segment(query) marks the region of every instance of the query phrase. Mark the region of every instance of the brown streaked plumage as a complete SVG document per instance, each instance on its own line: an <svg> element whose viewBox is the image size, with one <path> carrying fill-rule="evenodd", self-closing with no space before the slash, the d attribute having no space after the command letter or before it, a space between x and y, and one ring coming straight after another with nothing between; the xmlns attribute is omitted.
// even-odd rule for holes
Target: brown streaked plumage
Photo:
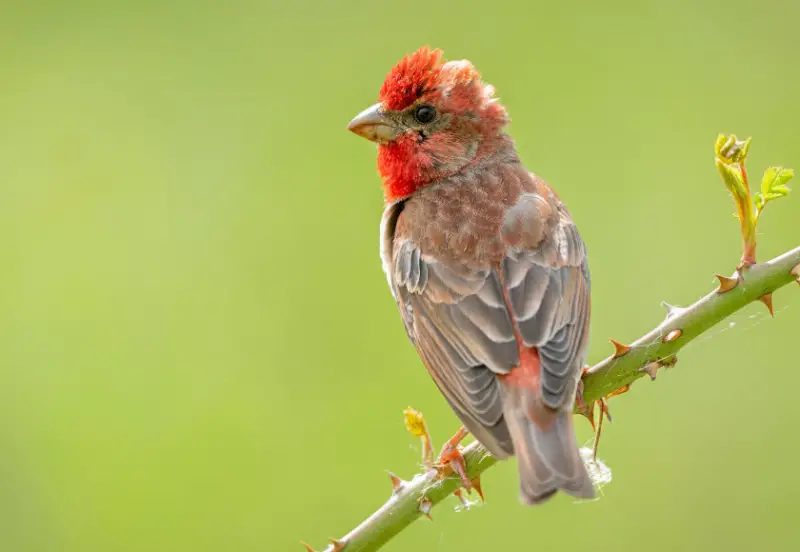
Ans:
<svg viewBox="0 0 800 552"><path fill-rule="evenodd" d="M542 503L560 489L579 497L590 497L595 492L575 444L571 413L588 343L590 284L584 244L565 206L548 185L521 166L511 138L502 131L509 118L469 62L440 63L438 53L423 49L402 61L390 72L381 95L391 100L363 112L349 125L352 130L379 143L379 169L383 177L387 203L381 226L381 258L408 335L436 384L469 431L497 457L518 456L521 496L527 504Z"/></svg>

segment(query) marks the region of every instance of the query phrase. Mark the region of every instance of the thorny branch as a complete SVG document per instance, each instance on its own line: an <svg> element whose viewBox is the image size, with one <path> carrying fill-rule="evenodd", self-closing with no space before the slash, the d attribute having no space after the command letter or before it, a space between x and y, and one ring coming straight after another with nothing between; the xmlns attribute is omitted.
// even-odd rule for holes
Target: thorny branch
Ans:
<svg viewBox="0 0 800 552"><path fill-rule="evenodd" d="M743 253L740 265L731 277L717 275L719 287L687 308L665 305L668 314L662 323L629 345L613 341L614 354L586 370L582 379L582 400L576 404L576 413L585 415L594 423L594 404L601 403L600 421L606 408L606 399L625 392L635 380L646 375L655 380L659 368L675 365L677 351L721 321L750 303L759 300L772 312L772 295L774 291L794 281L800 284L800 246L760 265L755 262L756 226L764 206L768 201L787 195L789 190L786 184L793 174L790 169L771 167L764 173L760 192L752 199L744 166L751 139L739 142L735 136L721 136L715 144L716 164L724 183L733 196L741 226L743 245ZM421 516L431 517L432 508L454 492L463 501L467 500L458 492L465 482L471 481L480 494L480 474L498 462L476 441L461 449L466 465L466 473L460 476L432 465L433 453L422 416L410 409L406 414L406 423L412 433L423 438L425 471L406 482L391 473L392 494L385 504L341 539L333 539L323 552L374 552ZM309 552L315 551L311 546L304 544ZM598 434L593 445L596 452Z"/></svg>

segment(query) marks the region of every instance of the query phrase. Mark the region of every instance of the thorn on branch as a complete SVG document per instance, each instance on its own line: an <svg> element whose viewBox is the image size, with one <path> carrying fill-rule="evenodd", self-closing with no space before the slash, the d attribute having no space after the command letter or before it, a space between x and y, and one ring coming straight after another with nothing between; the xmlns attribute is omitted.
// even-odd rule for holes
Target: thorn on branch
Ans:
<svg viewBox="0 0 800 552"><path fill-rule="evenodd" d="M485 499L484 494L482 490L481 484L481 480L480 475L477 475L471 482L472 486L477 492L480 497L482 502L485 502Z"/></svg>
<svg viewBox="0 0 800 552"><path fill-rule="evenodd" d="M581 411L581 415L587 418L592 428L592 432L596 431L595 416L594 412L595 410L595 405L596 401L592 401L591 405L585 405L584 409Z"/></svg>
<svg viewBox="0 0 800 552"><path fill-rule="evenodd" d="M674 306L662 301L662 305L666 308L667 312L666 318L668 319L681 313L684 309L680 307Z"/></svg>
<svg viewBox="0 0 800 552"><path fill-rule="evenodd" d="M431 512L432 506L432 501L427 498L423 496L420 500L419 505L419 511L429 519L432 520Z"/></svg>
<svg viewBox="0 0 800 552"><path fill-rule="evenodd" d="M655 381L656 379L658 368L661 366L658 361L652 361L639 368L639 372L645 372L649 376L651 381Z"/></svg>
<svg viewBox="0 0 800 552"><path fill-rule="evenodd" d="M663 342L666 343L672 342L676 340L681 337L682 333L682 329L674 329L667 333L667 335L663 338Z"/></svg>
<svg viewBox="0 0 800 552"><path fill-rule="evenodd" d="M610 340L613 345L615 349L615 354L614 352L613 358L618 358L624 355L630 351L631 347L620 343L612 339Z"/></svg>
<svg viewBox="0 0 800 552"><path fill-rule="evenodd" d="M317 552L316 550L307 543L300 541L301 545L304 546L307 552Z"/></svg>
<svg viewBox="0 0 800 552"><path fill-rule="evenodd" d="M759 299L768 309L772 317L774 317L773 305L772 300L772 293L770 292L761 296Z"/></svg>
<svg viewBox="0 0 800 552"><path fill-rule="evenodd" d="M331 542L332 546L332 552L340 552L345 548L345 544L338 540L334 538L330 538L329 541Z"/></svg>
<svg viewBox="0 0 800 552"><path fill-rule="evenodd" d="M390 478L392 486L392 490L393 494L399 493L405 486L406 482L390 471L387 471Z"/></svg>
<svg viewBox="0 0 800 552"><path fill-rule="evenodd" d="M798 264L792 269L790 273L792 274L799 285L800 285L800 264Z"/></svg>
<svg viewBox="0 0 800 552"><path fill-rule="evenodd" d="M630 384L626 384L618 389L609 393L610 394L606 395L606 399L608 399L625 393L629 391L630 389Z"/></svg>
<svg viewBox="0 0 800 552"><path fill-rule="evenodd" d="M655 380L657 375L658 369L662 367L669 369L677 363L677 356L673 355L671 356L651 361L638 369L639 372L644 372L650 377L651 381Z"/></svg>
<svg viewBox="0 0 800 552"><path fill-rule="evenodd" d="M739 272L737 271L734 277L729 277L723 276L719 274L714 274L720 281L719 287L717 290L718 293L724 293L733 289L738 285L739 281Z"/></svg>

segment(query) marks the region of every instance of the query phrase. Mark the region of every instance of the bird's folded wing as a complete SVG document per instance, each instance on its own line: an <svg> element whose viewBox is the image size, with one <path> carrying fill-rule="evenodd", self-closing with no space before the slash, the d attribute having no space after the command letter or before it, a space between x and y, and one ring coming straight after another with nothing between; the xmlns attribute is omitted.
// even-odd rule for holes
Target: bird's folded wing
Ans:
<svg viewBox="0 0 800 552"><path fill-rule="evenodd" d="M567 219L555 227L550 235L535 249L511 249L502 263L511 307L524 346L538 348L541 369L540 380L543 403L551 408L568 407L585 359L588 337L590 306L590 283L584 245L573 223Z"/></svg>
<svg viewBox="0 0 800 552"><path fill-rule="evenodd" d="M573 224L566 218L535 248L510 247L498 270L491 268L469 268L464 264L446 263L422 252L410 238L397 237L392 247L389 277L408 333L435 382L470 430L494 452L512 452L507 430L502 422L503 410L496 375L507 373L519 365L519 348L514 327L516 323L524 346L538 348L542 367L541 386L544 403L552 408L560 408L571 394L582 365L588 329L589 285L584 246ZM495 447L487 444L487 436L480 433L490 431Z"/></svg>

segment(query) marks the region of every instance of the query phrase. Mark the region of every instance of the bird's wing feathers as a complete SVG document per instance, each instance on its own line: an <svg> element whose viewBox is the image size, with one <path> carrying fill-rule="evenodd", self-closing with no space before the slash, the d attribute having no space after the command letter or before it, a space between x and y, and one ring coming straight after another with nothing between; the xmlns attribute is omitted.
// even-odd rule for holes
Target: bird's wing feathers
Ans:
<svg viewBox="0 0 800 552"><path fill-rule="evenodd" d="M545 404L553 408L561 407L573 392L585 351L588 316L589 286L583 242L566 214L544 229L535 203L531 203L529 211L525 206L507 211L523 222L523 234L511 236L510 225L507 253L497 267L470 268L468 263L446 262L420 249L407 232L394 233L394 227L401 216L399 207L383 218L391 222L385 226L383 256L385 269L408 333L435 382L469 430L495 454L502 457L514 451L505 423L497 375L506 374L519 365L520 357L515 324L525 347L538 347L542 367L541 388ZM392 234L388 244L386 234Z"/></svg>
<svg viewBox="0 0 800 552"><path fill-rule="evenodd" d="M503 458L514 450L502 419L503 409L495 374L508 372L519 363L518 349L511 320L505 305L498 275L490 270L455 270L434 259L423 257L410 239L396 245L393 280L396 287L399 305L407 331L435 382L469 430L494 453Z"/></svg>
<svg viewBox="0 0 800 552"><path fill-rule="evenodd" d="M571 406L565 403L571 400L585 358L590 308L590 284L584 244L571 220L565 215L536 249L510 249L503 263L510 304L524 346L538 348L541 368L540 380L543 403L552 408Z"/></svg>

